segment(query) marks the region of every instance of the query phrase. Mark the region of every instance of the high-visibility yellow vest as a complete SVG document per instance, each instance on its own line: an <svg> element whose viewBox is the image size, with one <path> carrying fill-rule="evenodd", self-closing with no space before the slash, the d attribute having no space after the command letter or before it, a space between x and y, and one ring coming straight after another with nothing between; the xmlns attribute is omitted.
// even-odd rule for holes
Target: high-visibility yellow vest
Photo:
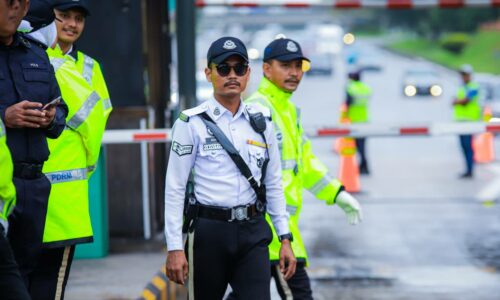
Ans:
<svg viewBox="0 0 500 300"><path fill-rule="evenodd" d="M103 118L99 120L101 122L100 126L105 128L109 116L112 111L112 105L107 87L100 65L96 60L80 51L77 51L77 57L76 66L78 70L95 91L97 92L101 99L101 104L103 107ZM91 166L89 171L92 172L95 168L97 161L99 157L99 153L98 151L96 156L89 160L90 166Z"/></svg>
<svg viewBox="0 0 500 300"><path fill-rule="evenodd" d="M371 95L371 89L367 85L362 82L358 81L350 80L347 87L347 93L352 97L352 103L348 107L347 113L349 120L353 123L359 123L368 122L369 118L368 113L368 105L369 99Z"/></svg>
<svg viewBox="0 0 500 300"><path fill-rule="evenodd" d="M104 129L101 124L104 113L100 98L78 71L74 59L68 55L63 55L60 48L46 50L53 66L62 96L68 106L67 127L58 139L53 140L47 139L51 155L44 165L43 171L52 185L49 201L43 241L48 247L56 247L93 241L93 236L89 211L88 188L88 169L91 165L88 160L98 155Z"/></svg>
<svg viewBox="0 0 500 300"><path fill-rule="evenodd" d="M457 100L463 100L470 97L468 104L462 105L460 104L454 105L454 117L456 121L481 121L481 109L479 103L479 85L472 81L464 85L459 88L456 95Z"/></svg>
<svg viewBox="0 0 500 300"><path fill-rule="evenodd" d="M6 131L1 119L0 120L0 218L7 220L7 218L14 207L16 202L16 190L14 185L12 181L13 175L13 164L9 149L6 143Z"/></svg>
<svg viewBox="0 0 500 300"><path fill-rule="evenodd" d="M304 188L308 190L317 198L323 200L330 205L334 204L337 195L340 191L342 184L337 180L328 175L328 169L313 155L311 142L304 134L301 122L300 111L290 100L291 94L280 89L267 79L263 78L259 86L258 91L251 95L246 101L253 103L258 103L270 109L281 155L283 188L287 204L287 210L290 215L289 225L294 239L292 246L295 255L299 261L307 261L307 253L298 227L298 223L303 201L302 193ZM270 246L270 258L273 263L279 260L279 250L281 245L273 228L273 240ZM267 216L268 223L271 220Z"/></svg>

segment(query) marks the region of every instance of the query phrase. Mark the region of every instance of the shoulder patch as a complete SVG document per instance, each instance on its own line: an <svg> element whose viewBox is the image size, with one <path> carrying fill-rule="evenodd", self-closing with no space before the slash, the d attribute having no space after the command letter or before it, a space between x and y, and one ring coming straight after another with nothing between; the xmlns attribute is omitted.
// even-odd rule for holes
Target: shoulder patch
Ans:
<svg viewBox="0 0 500 300"><path fill-rule="evenodd" d="M200 114L204 112L208 109L208 107L206 103L203 104L193 108L182 111L180 115L179 114L179 119L185 122L189 122L190 117Z"/></svg>

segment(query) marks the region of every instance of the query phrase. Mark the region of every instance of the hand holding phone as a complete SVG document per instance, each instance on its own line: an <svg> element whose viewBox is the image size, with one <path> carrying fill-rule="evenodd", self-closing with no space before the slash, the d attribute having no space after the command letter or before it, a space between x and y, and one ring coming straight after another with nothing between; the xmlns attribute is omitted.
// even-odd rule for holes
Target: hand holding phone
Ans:
<svg viewBox="0 0 500 300"><path fill-rule="evenodd" d="M61 101L61 96L59 96L43 106L42 109L43 110L49 110L58 105Z"/></svg>

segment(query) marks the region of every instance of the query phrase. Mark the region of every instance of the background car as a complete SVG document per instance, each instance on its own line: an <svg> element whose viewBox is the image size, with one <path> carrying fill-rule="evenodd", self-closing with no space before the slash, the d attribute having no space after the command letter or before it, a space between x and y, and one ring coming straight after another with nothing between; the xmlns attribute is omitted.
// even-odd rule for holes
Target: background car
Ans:
<svg viewBox="0 0 500 300"><path fill-rule="evenodd" d="M500 118L500 76L496 75L488 74L483 74L479 73L475 74L473 79L479 84L480 88L479 100L481 105L483 108L486 106L490 107L492 111L493 117Z"/></svg>
<svg viewBox="0 0 500 300"><path fill-rule="evenodd" d="M414 70L409 70L403 75L402 84L402 91L404 95L408 97L421 96L429 96L438 97L442 95L443 91L442 85L440 83L439 74L432 69L412 69Z"/></svg>

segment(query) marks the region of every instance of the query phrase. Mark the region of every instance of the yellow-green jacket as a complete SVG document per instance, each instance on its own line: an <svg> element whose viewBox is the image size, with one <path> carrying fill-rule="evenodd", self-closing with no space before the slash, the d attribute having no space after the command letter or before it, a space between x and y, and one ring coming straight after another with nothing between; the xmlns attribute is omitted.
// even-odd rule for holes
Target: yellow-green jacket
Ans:
<svg viewBox="0 0 500 300"><path fill-rule="evenodd" d="M307 254L298 227L298 223L303 201L302 194L304 188L308 190L317 198L323 200L330 205L334 204L337 194L341 191L342 185L338 180L332 178L327 174L328 170L313 154L311 142L304 134L301 123L300 110L290 101L291 93L283 91L267 79L263 78L259 86L258 91L251 95L246 101L260 104L270 109L281 154L283 187L287 204L287 210L290 215L290 229L293 235L292 247L295 255L299 261L307 261ZM279 260L280 243L273 228L273 240L270 246L270 258L273 263Z"/></svg>
<svg viewBox="0 0 500 300"><path fill-rule="evenodd" d="M361 123L368 122L369 118L368 111L368 107L369 99L371 95L371 89L367 85L360 81L350 80L347 87L347 94L350 99L348 106L347 114L349 119L352 123Z"/></svg>
<svg viewBox="0 0 500 300"><path fill-rule="evenodd" d="M88 169L94 165L98 158L103 131L102 120L104 113L104 107L98 93L92 88L78 71L74 59L68 55L63 55L60 48L46 50L54 68L57 80L61 90L61 94L68 106L67 126L58 140L48 140L49 149L51 154L48 161L44 165L43 171L51 182L52 186L50 194L43 241L48 247L57 247L93 241L93 236L89 211L88 188Z"/></svg>
<svg viewBox="0 0 500 300"><path fill-rule="evenodd" d="M7 220L7 218L14 207L16 202L16 190L14 185L12 181L13 175L13 164L9 149L6 143L6 132L4 126L0 118L0 218Z"/></svg>
<svg viewBox="0 0 500 300"><path fill-rule="evenodd" d="M479 85L472 81L460 87L456 95L457 100L463 100L467 98L469 101L464 105L458 104L454 106L454 117L456 121L481 121L481 109L479 103Z"/></svg>

